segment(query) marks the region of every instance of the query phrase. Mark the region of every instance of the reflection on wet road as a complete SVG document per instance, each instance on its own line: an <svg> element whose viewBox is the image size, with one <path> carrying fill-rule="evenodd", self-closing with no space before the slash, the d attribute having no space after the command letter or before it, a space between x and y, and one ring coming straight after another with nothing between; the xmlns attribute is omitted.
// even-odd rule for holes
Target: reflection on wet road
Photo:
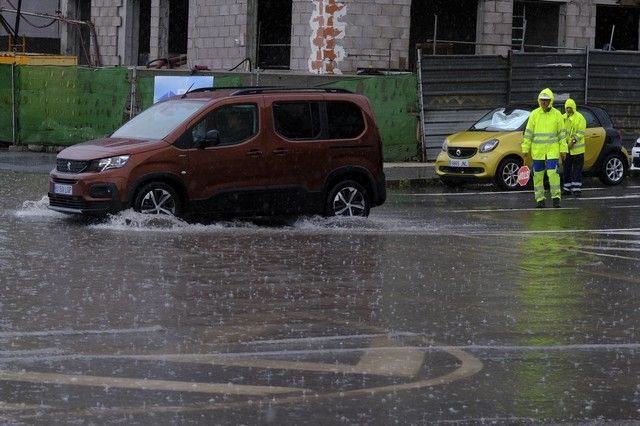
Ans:
<svg viewBox="0 0 640 426"><path fill-rule="evenodd" d="M438 187L417 193L396 192L366 220L311 218L195 223L166 218L151 218L129 211L98 221L65 216L46 209L45 176L5 172L0 189L0 310L0 420L9 423L60 423L87 420L100 423L297 423L336 424L475 422L635 421L640 418L639 304L640 188L630 180L624 188L588 188L581 199L565 199L561 209L534 210L531 193L500 193L481 187L450 193Z"/></svg>

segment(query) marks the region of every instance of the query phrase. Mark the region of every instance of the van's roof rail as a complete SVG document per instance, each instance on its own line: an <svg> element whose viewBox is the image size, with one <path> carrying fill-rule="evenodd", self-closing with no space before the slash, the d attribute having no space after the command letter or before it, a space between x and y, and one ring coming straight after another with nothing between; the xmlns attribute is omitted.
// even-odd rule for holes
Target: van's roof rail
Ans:
<svg viewBox="0 0 640 426"><path fill-rule="evenodd" d="M331 88L313 87L309 88L301 87L282 87L274 86L268 87L254 87L244 88L236 91L232 94L233 96L244 95L248 95L259 94L267 92L290 91L309 92L318 91L328 93L354 93L351 91L346 89L338 88Z"/></svg>
<svg viewBox="0 0 640 426"><path fill-rule="evenodd" d="M245 89L249 89L254 88L252 89L261 88L268 88L277 87L275 86L230 86L226 87L202 87L190 90L186 93L188 94L193 93L213 91L222 90Z"/></svg>

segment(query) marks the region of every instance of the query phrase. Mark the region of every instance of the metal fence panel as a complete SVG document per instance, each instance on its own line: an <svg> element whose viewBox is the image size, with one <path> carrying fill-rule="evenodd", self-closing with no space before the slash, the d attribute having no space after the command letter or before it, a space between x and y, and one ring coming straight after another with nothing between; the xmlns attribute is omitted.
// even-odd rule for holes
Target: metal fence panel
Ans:
<svg viewBox="0 0 640 426"><path fill-rule="evenodd" d="M447 135L466 128L484 112L504 104L522 104L536 106L537 95L542 88L549 87L557 96L556 107L562 107L564 98L571 97L579 104L585 103L599 106L608 111L617 127L623 131L623 144L629 149L640 135L640 52L607 52L590 50L580 53L512 53L509 58L470 55L444 56L421 55L419 69L423 108L422 115L424 133L422 143L427 158L433 159Z"/></svg>
<svg viewBox="0 0 640 426"><path fill-rule="evenodd" d="M621 129L623 134L623 143L629 149L640 135L640 54L636 52L615 52L591 51L589 58L588 102L603 108L610 114L617 128Z"/></svg>
<svg viewBox="0 0 640 426"><path fill-rule="evenodd" d="M512 53L511 58L511 67L508 104L519 104L536 105L537 96L542 89L549 88L562 100L571 97L579 104L584 103L585 98L586 54L540 53Z"/></svg>
<svg viewBox="0 0 640 426"><path fill-rule="evenodd" d="M422 55L420 63L420 79L423 109L421 115L424 132L422 140L424 152L428 159L433 159L441 148L444 137L457 131L466 129L485 112L497 105L506 103L508 87L508 63L505 57L499 56L462 55L446 56Z"/></svg>

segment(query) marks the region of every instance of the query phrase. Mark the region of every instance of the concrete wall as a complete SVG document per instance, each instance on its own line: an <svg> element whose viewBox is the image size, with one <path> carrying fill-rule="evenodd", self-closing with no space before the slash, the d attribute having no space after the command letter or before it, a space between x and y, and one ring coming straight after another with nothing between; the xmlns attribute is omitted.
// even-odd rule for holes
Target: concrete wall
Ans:
<svg viewBox="0 0 640 426"><path fill-rule="evenodd" d="M320 0L293 0L291 69L317 74L329 74L354 73L360 68L406 68L409 45L410 12L411 0L382 1L378 0L363 0L356 2Z"/></svg>
<svg viewBox="0 0 640 426"><path fill-rule="evenodd" d="M248 57L246 44L248 17L248 0L191 0L189 18L188 59L188 66L204 65L213 70L226 70L232 68L244 59Z"/></svg>
<svg viewBox="0 0 640 426"><path fill-rule="evenodd" d="M476 54L496 55L506 55L510 49L509 46L512 40L513 1L507 0L486 0L478 2L478 18L476 28L476 42L495 44L505 44L508 46L478 45L476 50Z"/></svg>
<svg viewBox="0 0 640 426"><path fill-rule="evenodd" d="M409 51L409 41L411 0L292 0L290 71L316 74L329 74L354 73L360 68L406 68ZM204 65L215 71L228 70L249 57L255 66L257 30L257 0L189 0L188 66ZM103 65L135 64L137 47L128 45L137 42L136 8L140 3L136 0L91 0L92 19L96 27L100 52ZM514 0L478 0L476 41L495 45L479 45L475 51L479 54L507 54L511 46ZM546 0L560 5L558 35L557 45L574 48L595 47L596 4L618 4L613 0ZM167 17L169 0L152 0L150 57L164 57L167 52Z"/></svg>

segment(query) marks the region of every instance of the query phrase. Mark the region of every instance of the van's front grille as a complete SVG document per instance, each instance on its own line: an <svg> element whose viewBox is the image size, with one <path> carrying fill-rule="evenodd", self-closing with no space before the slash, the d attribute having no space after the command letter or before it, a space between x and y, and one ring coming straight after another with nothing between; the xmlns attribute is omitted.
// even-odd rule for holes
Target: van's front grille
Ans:
<svg viewBox="0 0 640 426"><path fill-rule="evenodd" d="M54 178L53 180L55 183L68 184L74 185L75 184L78 182L76 179L70 179L58 178Z"/></svg>
<svg viewBox="0 0 640 426"><path fill-rule="evenodd" d="M58 158L57 163L56 170L63 173L81 173L88 169L89 165L90 165L90 161L71 160Z"/></svg>
<svg viewBox="0 0 640 426"><path fill-rule="evenodd" d="M77 209L81 209L86 208L86 203L82 197L76 197L49 193L49 202L51 206L59 207L63 207Z"/></svg>

